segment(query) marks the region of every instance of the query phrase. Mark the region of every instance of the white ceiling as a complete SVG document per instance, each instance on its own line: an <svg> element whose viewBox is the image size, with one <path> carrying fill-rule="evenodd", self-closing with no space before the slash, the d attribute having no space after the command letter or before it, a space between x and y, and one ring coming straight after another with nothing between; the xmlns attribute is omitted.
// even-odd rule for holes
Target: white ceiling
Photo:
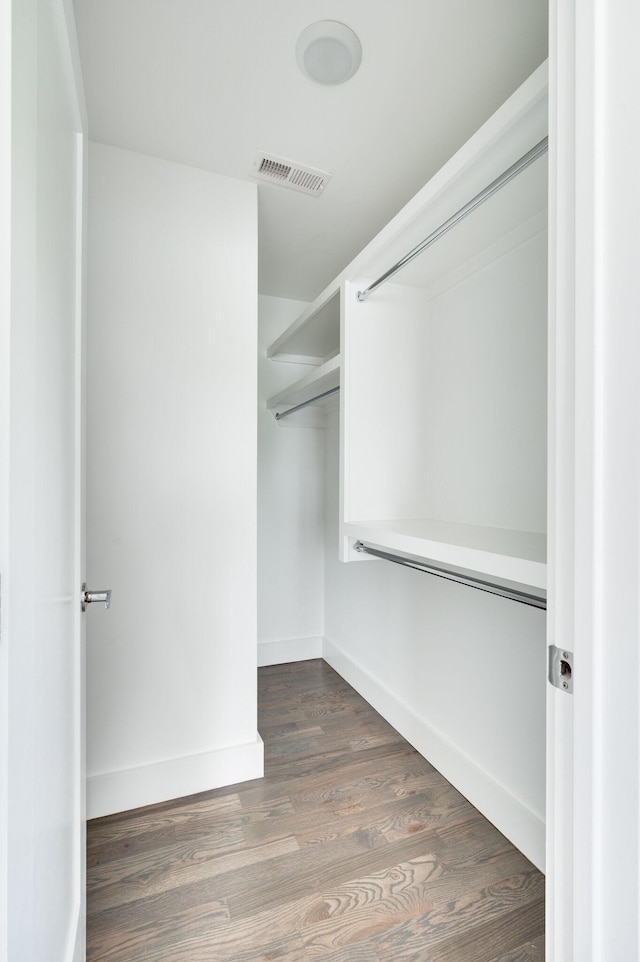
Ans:
<svg viewBox="0 0 640 962"><path fill-rule="evenodd" d="M257 148L334 174L325 192L317 199L269 184L259 184L259 286L262 293L311 301L444 162L547 56L547 0L74 0L92 140L248 180ZM362 66L350 81L338 87L319 87L300 73L295 56L296 39L307 25L323 18L343 21L358 34L363 48Z"/></svg>

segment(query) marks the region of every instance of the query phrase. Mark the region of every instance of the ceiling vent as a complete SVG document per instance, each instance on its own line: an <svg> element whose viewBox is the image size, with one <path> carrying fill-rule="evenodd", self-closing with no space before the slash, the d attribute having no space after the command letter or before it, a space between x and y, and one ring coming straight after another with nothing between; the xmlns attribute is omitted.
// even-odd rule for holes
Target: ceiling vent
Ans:
<svg viewBox="0 0 640 962"><path fill-rule="evenodd" d="M261 152L257 152L251 175L262 181L299 191L312 196L320 196L331 178L331 174L311 167L301 165L288 160Z"/></svg>

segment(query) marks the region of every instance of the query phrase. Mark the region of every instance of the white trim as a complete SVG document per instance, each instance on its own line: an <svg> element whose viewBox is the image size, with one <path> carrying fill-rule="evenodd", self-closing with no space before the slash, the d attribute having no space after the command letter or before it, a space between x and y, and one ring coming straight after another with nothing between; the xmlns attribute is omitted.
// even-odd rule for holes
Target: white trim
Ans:
<svg viewBox="0 0 640 962"><path fill-rule="evenodd" d="M545 834L544 820L531 810L435 729L398 699L394 693L336 645L325 638L324 659L354 688L418 751L528 858L544 872Z"/></svg>
<svg viewBox="0 0 640 962"><path fill-rule="evenodd" d="M637 444L640 408L637 255L639 239L637 172L640 155L639 105L640 73L636 51L640 9L621 0L555 0L551 5L551 168L552 203L550 261L551 374L550 477L549 640L574 651L574 694L569 700L553 690L549 692L548 737L548 809L547 962L611 962L640 958L640 665L638 587L640 576L640 450Z"/></svg>
<svg viewBox="0 0 640 962"><path fill-rule="evenodd" d="M84 962L86 951L85 924L85 906L78 901L75 906L72 920L70 924L64 956L64 962Z"/></svg>
<svg viewBox="0 0 640 962"><path fill-rule="evenodd" d="M11 235L12 207L12 4L6 0L0 3L0 273L3 279L0 289L0 719L0 961L6 962L8 955L8 758L8 669L7 596L9 498L9 402L11 302L12 288L12 239Z"/></svg>
<svg viewBox="0 0 640 962"><path fill-rule="evenodd" d="M263 642L258 642L258 667L263 667L293 662L304 661L323 657L323 637L311 637Z"/></svg>
<svg viewBox="0 0 640 962"><path fill-rule="evenodd" d="M85 535L86 477L85 465L86 457L85 428L86 394L85 390L86 370L85 358L86 350L87 206L88 170L88 142L85 128L76 134L76 180L77 184L76 213L76 288L75 373L75 452L74 481L76 488L74 500L75 576L75 669L74 690L76 701L75 715L76 724L74 753L77 783L75 787L75 844L74 885L78 908L72 952L69 958L74 962L82 962L86 955L86 709L85 705L86 653L86 626L80 604L80 589L86 573L86 539ZM83 105L83 96L81 88L78 96ZM85 117L83 108L80 113Z"/></svg>
<svg viewBox="0 0 640 962"><path fill-rule="evenodd" d="M79 132L86 134L88 127L88 117L85 96L81 62L77 36L75 18L72 0L57 0L54 9L54 14L64 56L67 79L75 112L74 121Z"/></svg>
<svg viewBox="0 0 640 962"><path fill-rule="evenodd" d="M575 646L574 612L575 438L575 265L574 254L575 216L575 4L551 0L550 9L549 184L549 291L548 458L548 582L547 643L569 647L579 664L581 652ZM551 962L570 962L574 959L573 934L573 761L574 697L547 686L546 801L547 839L546 920L546 958Z"/></svg>
<svg viewBox="0 0 640 962"><path fill-rule="evenodd" d="M220 787L262 777L264 772L263 745L261 737L257 734L254 742L233 746L120 771L91 776L87 777L87 818L91 819L190 795Z"/></svg>

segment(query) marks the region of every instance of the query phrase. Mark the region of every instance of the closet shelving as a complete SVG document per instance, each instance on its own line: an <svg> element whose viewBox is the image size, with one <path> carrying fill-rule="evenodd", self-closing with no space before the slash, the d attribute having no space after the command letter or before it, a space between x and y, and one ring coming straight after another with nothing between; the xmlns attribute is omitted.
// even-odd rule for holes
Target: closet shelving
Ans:
<svg viewBox="0 0 640 962"><path fill-rule="evenodd" d="M313 370L308 374L269 399L267 403L268 409L273 411L277 416L284 416L281 412L286 413L288 409L296 408L320 398L319 404L326 399L326 395L340 387L340 356L335 356Z"/></svg>
<svg viewBox="0 0 640 962"><path fill-rule="evenodd" d="M267 350L267 356L273 360L288 361L320 366L327 360L338 354L340 345L340 317L339 284L333 281L305 310Z"/></svg>
<svg viewBox="0 0 640 962"><path fill-rule="evenodd" d="M340 292L333 284L300 316L288 330L269 347L266 355L273 360L300 363L311 365L312 369L307 374L268 399L266 405L276 417L285 415L290 410L319 398L318 406L323 407L332 399L322 397L329 392L336 392L340 385Z"/></svg>
<svg viewBox="0 0 640 962"><path fill-rule="evenodd" d="M362 561L368 556L354 549L357 542L544 593L546 585L546 501L547 155L541 151L537 159L361 302L357 296L548 136L546 64L540 67L449 161L283 335L269 348L269 357L306 355L319 365L315 372L267 403L288 404L339 377L341 392L340 417L341 559Z"/></svg>

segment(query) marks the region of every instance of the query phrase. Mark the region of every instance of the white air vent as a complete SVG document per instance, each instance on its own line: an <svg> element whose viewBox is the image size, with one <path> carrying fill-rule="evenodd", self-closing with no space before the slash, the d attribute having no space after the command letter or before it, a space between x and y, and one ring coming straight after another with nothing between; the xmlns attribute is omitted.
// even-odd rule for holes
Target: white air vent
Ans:
<svg viewBox="0 0 640 962"><path fill-rule="evenodd" d="M257 152L252 171L253 176L260 180L292 189L315 196L320 196L331 177L330 173L301 165L291 161L261 152Z"/></svg>

